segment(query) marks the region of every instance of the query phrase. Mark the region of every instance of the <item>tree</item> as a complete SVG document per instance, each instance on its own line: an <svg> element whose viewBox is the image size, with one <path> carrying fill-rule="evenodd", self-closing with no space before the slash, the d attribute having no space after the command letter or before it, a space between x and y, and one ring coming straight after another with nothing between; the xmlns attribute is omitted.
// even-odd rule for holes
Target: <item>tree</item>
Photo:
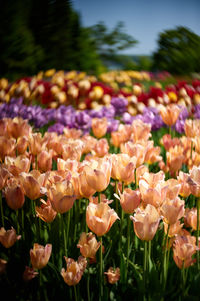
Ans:
<svg viewBox="0 0 200 301"><path fill-rule="evenodd" d="M158 49L153 55L153 62L154 60L153 66L154 70L164 70L168 71L173 74L186 74L192 72L200 72L200 37L193 32L187 28L183 27L176 27L176 29L171 30L167 30L162 33L160 33L158 41Z"/></svg>
<svg viewBox="0 0 200 301"><path fill-rule="evenodd" d="M118 22L114 28L115 29L109 30L103 22L99 22L99 23L93 26L89 27L88 28L89 33L99 55L103 62L112 61L116 61L116 57L120 51L131 47L137 43L137 42L133 37L128 34L124 32L124 23L122 22Z"/></svg>

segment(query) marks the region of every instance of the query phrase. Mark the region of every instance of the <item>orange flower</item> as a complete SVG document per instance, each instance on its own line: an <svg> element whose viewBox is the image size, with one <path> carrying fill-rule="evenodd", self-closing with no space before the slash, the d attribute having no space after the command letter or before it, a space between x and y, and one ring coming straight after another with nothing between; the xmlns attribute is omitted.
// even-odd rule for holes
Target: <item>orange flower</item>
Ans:
<svg viewBox="0 0 200 301"><path fill-rule="evenodd" d="M134 143L131 141L129 141L124 144L121 144L120 147L121 152L128 155L129 157L133 157L135 158L135 162L137 168L138 167L144 163L144 160L146 152L146 146L141 145L141 144Z"/></svg>
<svg viewBox="0 0 200 301"><path fill-rule="evenodd" d="M82 140L78 139L75 140L71 139L73 140L68 140L68 142L64 144L62 144L62 158L65 160L69 159L74 160L80 161L84 146L84 144Z"/></svg>
<svg viewBox="0 0 200 301"><path fill-rule="evenodd" d="M110 267L107 272L104 272L105 275L107 275L108 282L111 284L115 284L120 278L120 269L118 268L114 269L113 267Z"/></svg>
<svg viewBox="0 0 200 301"><path fill-rule="evenodd" d="M34 269L40 269L44 268L47 264L51 255L52 250L52 246L51 244L47 244L45 247L37 243L34 243L33 247L34 248L30 250L30 257L31 263Z"/></svg>
<svg viewBox="0 0 200 301"><path fill-rule="evenodd" d="M45 146L45 144L43 144L43 139L41 133L31 133L28 138L29 138L29 152L33 155L35 156L39 154Z"/></svg>
<svg viewBox="0 0 200 301"><path fill-rule="evenodd" d="M184 224L185 222L186 227L191 227L195 232L197 229L197 208L190 208L192 209L186 208L185 213ZM200 217L200 212L199 214L199 219ZM199 224L199 228L200 230L200 226Z"/></svg>
<svg viewBox="0 0 200 301"><path fill-rule="evenodd" d="M185 212L185 207L184 209L185 204L184 200L179 199L178 197L173 200L166 199L163 204L161 208L161 213L164 217L164 221L168 224L170 225L176 223L179 219L183 217Z"/></svg>
<svg viewBox="0 0 200 301"><path fill-rule="evenodd" d="M1 165L0 168L0 190L2 190L5 186L8 179L8 178L12 176L8 170Z"/></svg>
<svg viewBox="0 0 200 301"><path fill-rule="evenodd" d="M5 157L5 164L10 172L15 176L17 176L22 172L26 172L28 173L30 169L31 162L30 161L27 157L23 155L19 155L17 158L13 158L8 156Z"/></svg>
<svg viewBox="0 0 200 301"><path fill-rule="evenodd" d="M14 155L15 143L15 139L12 138L10 139L3 136L0 136L0 160L4 160L5 156L10 156Z"/></svg>
<svg viewBox="0 0 200 301"><path fill-rule="evenodd" d="M168 179L165 183L164 181L163 186L167 186L166 194L166 198L170 199L171 200L176 199L174 198L178 197L181 187L181 185L178 181L178 180L171 178L172 179Z"/></svg>
<svg viewBox="0 0 200 301"><path fill-rule="evenodd" d="M177 173L181 168L185 158L183 153L184 151L183 147L179 146L175 146L175 147L169 149L169 150L166 155L167 159L167 166L169 171L172 176L177 174Z"/></svg>
<svg viewBox="0 0 200 301"><path fill-rule="evenodd" d="M149 204L148 204L144 210L140 209L142 208L137 208L135 214L135 215L130 217L133 222L134 228L134 230L137 236L138 237L142 240L149 241L153 239L158 228L159 223L161 218L158 212L155 207Z"/></svg>
<svg viewBox="0 0 200 301"><path fill-rule="evenodd" d="M179 174L177 178L178 182L181 184L181 188L179 194L183 197L188 197L191 193L190 186L187 181L188 181L189 176L190 175L181 171L179 171Z"/></svg>
<svg viewBox="0 0 200 301"><path fill-rule="evenodd" d="M114 210L110 208L108 204L102 202L98 204L90 203L89 204L86 210L86 221L89 228L92 231L98 236L101 236L107 233L110 229L114 222L119 218L117 214Z"/></svg>
<svg viewBox="0 0 200 301"><path fill-rule="evenodd" d="M131 140L132 138L133 142L137 142L143 140L147 141L151 136L151 132L150 134L151 129L151 125L143 122L142 120L138 119L137 119L133 121L131 126L132 130Z"/></svg>
<svg viewBox="0 0 200 301"><path fill-rule="evenodd" d="M140 177L139 184L139 188L141 195L142 201L145 205L150 204L156 207L156 208L162 205L163 202L165 198L167 191L168 187L164 185L164 180L165 174L161 171L157 173L144 173L144 175Z"/></svg>
<svg viewBox="0 0 200 301"><path fill-rule="evenodd" d="M41 192L40 190L41 186L42 186L40 181L42 179L39 172L33 170L29 173L22 172L20 175L20 179L22 186L24 190L24 193L29 199L34 200L40 197L41 196Z"/></svg>
<svg viewBox="0 0 200 301"><path fill-rule="evenodd" d="M1 276L4 272L5 274L7 263L7 261L1 258L0 259L0 274Z"/></svg>
<svg viewBox="0 0 200 301"><path fill-rule="evenodd" d="M18 154L23 154L27 151L28 143L28 138L24 136L20 137L17 139L16 147L16 151L17 149Z"/></svg>
<svg viewBox="0 0 200 301"><path fill-rule="evenodd" d="M6 200L7 204L11 209L16 210L17 210L23 206L24 204L25 199L23 190L19 182L14 178L12 178L7 181L7 185L5 189L4 190Z"/></svg>
<svg viewBox="0 0 200 301"><path fill-rule="evenodd" d="M21 237L21 235L18 235L17 237L15 229L12 226L11 229L6 231L4 227L1 228L0 229L0 241L5 248L9 248L13 246L17 240L19 240Z"/></svg>
<svg viewBox="0 0 200 301"><path fill-rule="evenodd" d="M190 170L189 175L187 182L189 184L191 192L194 196L199 197L200 197L200 167L194 166L192 166L194 167Z"/></svg>
<svg viewBox="0 0 200 301"><path fill-rule="evenodd" d="M173 251L173 258L175 262L179 269L186 268L190 266L195 262L196 262L196 259L193 259L192 257L196 252L197 248L195 245L195 237L189 236L177 236L174 242Z"/></svg>
<svg viewBox="0 0 200 301"><path fill-rule="evenodd" d="M112 164L110 159L105 157L102 159L98 159L98 161L93 161L90 166L85 166L84 170L87 183L88 183L88 185L96 191L100 192L106 189L110 182L110 180Z"/></svg>
<svg viewBox="0 0 200 301"><path fill-rule="evenodd" d="M85 172L81 172L79 175L78 173L72 177L73 187L74 185L75 194L77 197L77 199L84 198L82 197L89 198L96 192L93 188L89 186L86 180L86 174Z"/></svg>
<svg viewBox="0 0 200 301"><path fill-rule="evenodd" d="M181 110L178 105L174 104L170 104L166 106L162 105L160 105L160 112L163 122L167 125L171 127L171 126L175 124L179 116Z"/></svg>
<svg viewBox="0 0 200 301"><path fill-rule="evenodd" d="M140 179L145 173L146 171L148 174L149 170L148 167L146 165L142 165L137 168L136 169L136 181L137 183L136 184L138 185Z"/></svg>
<svg viewBox="0 0 200 301"><path fill-rule="evenodd" d="M37 158L38 165L38 169L42 172L44 172L48 171L52 169L52 155L53 155L52 151L47 152L47 151L44 150L40 153L39 154Z"/></svg>
<svg viewBox="0 0 200 301"><path fill-rule="evenodd" d="M107 139L102 139L98 140L93 149L92 154L94 151L94 155L96 155L98 157L103 157L108 154L109 149L109 145L107 141Z"/></svg>
<svg viewBox="0 0 200 301"><path fill-rule="evenodd" d="M182 228L184 224L181 224L179 220L178 219L175 223L170 225L168 236L171 237L169 238L173 237L178 234L181 234ZM162 222L164 223L164 229L166 236L167 234L168 228L168 224L166 222Z"/></svg>
<svg viewBox="0 0 200 301"><path fill-rule="evenodd" d="M132 182L134 182L135 175L134 170L135 172L135 157L132 158L130 157L126 154L114 154L111 156L112 160L112 166L111 177L116 180L118 180L125 183L125 185L129 184Z"/></svg>
<svg viewBox="0 0 200 301"><path fill-rule="evenodd" d="M41 203L42 203L40 207L36 206L35 208L37 216L44 221L48 223L51 223L55 218L57 214L57 212L53 209L50 201L48 199L46 203L43 199L40 199Z"/></svg>
<svg viewBox="0 0 200 301"><path fill-rule="evenodd" d="M139 206L141 200L141 196L139 190L133 190L129 188L125 188L123 194L120 193L120 203L122 208L125 213L129 214L133 214L134 210Z"/></svg>
<svg viewBox="0 0 200 301"><path fill-rule="evenodd" d="M79 256L78 261L76 261L73 259L64 257L66 262L67 268L66 270L63 268L62 267L61 274L65 282L66 283L70 286L78 284L80 281L87 265L87 261L85 257Z"/></svg>
<svg viewBox="0 0 200 301"><path fill-rule="evenodd" d="M91 125L93 133L94 133L95 137L100 138L101 138L106 134L108 125L107 122L107 118L103 117L105 118L93 118L92 121L92 125Z"/></svg>
<svg viewBox="0 0 200 301"><path fill-rule="evenodd" d="M73 193L75 193L74 188L71 181L66 180L62 180L64 181L57 182L54 184L47 190L47 194L53 208L56 212L60 213L64 213L71 209L76 199L76 195Z"/></svg>
<svg viewBox="0 0 200 301"><path fill-rule="evenodd" d="M81 235L81 236L77 245L78 248L80 248L80 252L84 257L89 258L93 260L95 259L95 257L96 253L99 248L101 244L102 243L98 242L97 241L94 234L91 232L87 233L83 232Z"/></svg>
<svg viewBox="0 0 200 301"><path fill-rule="evenodd" d="M8 131L11 136L16 139L20 137L27 136L32 132L32 128L31 127L28 123L28 121L23 119L20 117L16 117L12 119L11 122L8 123Z"/></svg>
<svg viewBox="0 0 200 301"><path fill-rule="evenodd" d="M184 130L187 137L194 138L196 136L200 137L200 121L199 119L191 120L193 119L189 119L185 120L184 126Z"/></svg>

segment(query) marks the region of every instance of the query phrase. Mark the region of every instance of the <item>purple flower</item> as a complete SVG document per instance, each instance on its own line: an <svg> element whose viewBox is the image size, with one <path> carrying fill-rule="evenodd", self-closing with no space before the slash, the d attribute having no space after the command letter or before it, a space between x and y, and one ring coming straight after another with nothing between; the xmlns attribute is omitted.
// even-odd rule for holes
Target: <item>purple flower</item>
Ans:
<svg viewBox="0 0 200 301"><path fill-rule="evenodd" d="M111 105L114 107L116 116L121 115L125 112L126 112L127 107L128 103L127 99L118 97L113 97L111 100Z"/></svg>
<svg viewBox="0 0 200 301"><path fill-rule="evenodd" d="M77 128L78 129L87 130L89 131L91 127L91 118L86 112L82 111L80 112L75 113L75 115L73 127Z"/></svg>
<svg viewBox="0 0 200 301"><path fill-rule="evenodd" d="M48 132L55 132L59 134L63 134L64 126L64 125L60 123L56 123L48 128Z"/></svg>
<svg viewBox="0 0 200 301"><path fill-rule="evenodd" d="M113 119L108 119L108 125L107 132L109 133L115 131L117 131L119 126L119 122L120 124L119 120Z"/></svg>

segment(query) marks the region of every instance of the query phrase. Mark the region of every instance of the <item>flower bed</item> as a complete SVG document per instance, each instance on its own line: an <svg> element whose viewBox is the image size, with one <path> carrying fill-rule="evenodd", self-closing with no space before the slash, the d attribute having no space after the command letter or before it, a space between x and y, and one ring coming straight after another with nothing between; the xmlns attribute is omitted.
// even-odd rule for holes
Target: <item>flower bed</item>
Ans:
<svg viewBox="0 0 200 301"><path fill-rule="evenodd" d="M151 108L136 118L126 112L120 100L114 100L111 108L103 108L99 111L75 111L73 107L60 107L56 109L43 109L37 106L27 107L18 100L14 100L1 106L0 139L0 186L1 190L0 269L2 287L7 296L19 300L55 300L55 296L60 300L96 300L98 295L100 300L121 300L128 297L138 300L145 298L163 300L191 299L198 300L200 275L199 246L199 224L200 150L199 146L200 120L189 118L188 112L176 105L162 106L159 111ZM57 122L46 132L39 128L53 120ZM199 117L199 109L197 105L192 117ZM55 128L62 120L62 130ZM178 119L182 127L178 134ZM33 127L21 116L34 123ZM117 126L113 127L116 120Z"/></svg>

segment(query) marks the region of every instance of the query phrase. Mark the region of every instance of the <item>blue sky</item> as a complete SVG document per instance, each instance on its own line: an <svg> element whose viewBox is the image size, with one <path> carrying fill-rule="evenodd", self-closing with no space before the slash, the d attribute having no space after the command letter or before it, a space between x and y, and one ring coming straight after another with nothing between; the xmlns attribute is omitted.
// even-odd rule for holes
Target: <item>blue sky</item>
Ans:
<svg viewBox="0 0 200 301"><path fill-rule="evenodd" d="M78 11L81 17L82 26L91 26L101 21L105 23L108 28L112 29L118 21L123 21L125 26L125 32L134 37L139 43L135 46L124 51L123 53L130 54L144 54L151 55L153 51L155 51L157 47L158 34L163 31L169 29L173 29L177 26L184 26L191 30L200 36L200 0L188 0L190 1L182 0L138 0L140 1L130 0L72 0L72 5L75 10Z"/></svg>

